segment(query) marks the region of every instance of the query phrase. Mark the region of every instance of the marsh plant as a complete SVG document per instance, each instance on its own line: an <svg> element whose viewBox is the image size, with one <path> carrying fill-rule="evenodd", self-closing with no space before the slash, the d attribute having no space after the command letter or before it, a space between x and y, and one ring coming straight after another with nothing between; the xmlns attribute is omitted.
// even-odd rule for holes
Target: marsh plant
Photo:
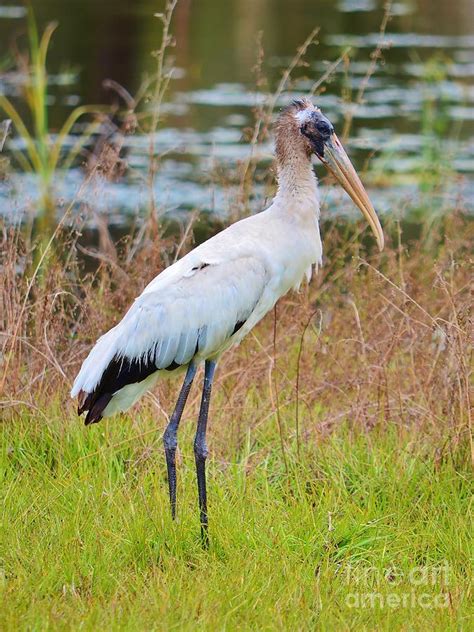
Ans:
<svg viewBox="0 0 474 632"><path fill-rule="evenodd" d="M47 55L57 24L51 23L46 26L43 32L39 33L34 14L30 7L27 16L27 50L16 54L16 69L22 78L20 104L16 104L4 94L0 94L0 110L12 125L14 135L21 141L21 145L9 146L9 152L15 164L25 172L35 174L37 178L39 190L38 208L36 210L38 225L36 232L43 246L49 239L56 223L56 206L54 196L54 183L60 172L68 169L100 126L101 122L97 115L105 109L98 106L80 106L73 109L58 131L54 132L49 127ZM75 125L81 118L91 114L95 117L86 124L84 130L75 138L75 142L70 146L67 141ZM26 106L27 115L21 115L22 106Z"/></svg>

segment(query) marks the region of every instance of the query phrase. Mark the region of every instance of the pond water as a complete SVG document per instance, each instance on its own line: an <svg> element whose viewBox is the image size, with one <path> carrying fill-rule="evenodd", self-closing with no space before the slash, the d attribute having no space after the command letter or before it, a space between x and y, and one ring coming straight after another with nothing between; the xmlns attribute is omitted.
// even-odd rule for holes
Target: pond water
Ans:
<svg viewBox="0 0 474 632"><path fill-rule="evenodd" d="M347 47L351 47L351 65L339 64L333 79L314 100L340 129L350 90L355 95L368 69L383 14L383 1L373 0L179 0L172 24L177 43L174 51L176 70L165 101L166 118L155 135L156 150L164 153L154 186L161 213L175 215L197 208L225 217L234 209L237 185L229 174L221 183L215 171L229 170L250 153L241 131L253 122L253 109L260 99L253 70L257 55L257 35L262 30L265 53L265 73L274 88L294 53L314 26L319 26L318 44L307 53L308 67L297 70L295 85L278 100L278 106L307 91ZM379 212L402 214L406 208L422 208L441 213L460 206L472 212L474 191L474 5L471 0L396 0L385 38L389 46L367 87L363 104L356 108L347 146L357 166L363 169L370 157L370 168L365 180ZM157 0L31 0L40 28L53 19L59 22L48 57L50 126L54 132L77 104L108 103L115 98L103 86L104 79L114 79L133 95L156 63L150 53L160 44L160 21L153 15L163 7ZM149 196L145 182L149 161L149 139L136 134L125 137L124 155L128 166L122 177L113 181L97 179L79 195L92 211L108 214L111 225L126 225L146 212ZM17 100L22 79L9 66L7 57L26 24L23 6L7 0L0 7L0 92ZM0 212L15 220L35 211L38 196L36 179L18 171L0 182ZM64 203L75 198L85 174L78 165L59 175L55 182L57 198ZM322 189L326 215L353 213L352 203L333 186ZM263 208L270 188L260 181L250 202L253 210ZM265 165L271 158L271 141L259 147L258 156ZM444 175L434 188L426 184L431 166ZM7 153L22 143L14 134L6 143Z"/></svg>

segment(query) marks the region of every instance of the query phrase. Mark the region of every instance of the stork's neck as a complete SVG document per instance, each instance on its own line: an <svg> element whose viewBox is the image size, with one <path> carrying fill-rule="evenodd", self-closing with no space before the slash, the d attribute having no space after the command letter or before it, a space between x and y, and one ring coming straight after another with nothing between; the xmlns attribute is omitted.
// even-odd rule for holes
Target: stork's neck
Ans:
<svg viewBox="0 0 474 632"><path fill-rule="evenodd" d="M301 147L285 147L285 151L281 151L277 144L277 168L278 188L275 200L286 200L296 203L300 202L305 206L309 203L315 204L319 210L317 190L317 181L312 166L310 157Z"/></svg>

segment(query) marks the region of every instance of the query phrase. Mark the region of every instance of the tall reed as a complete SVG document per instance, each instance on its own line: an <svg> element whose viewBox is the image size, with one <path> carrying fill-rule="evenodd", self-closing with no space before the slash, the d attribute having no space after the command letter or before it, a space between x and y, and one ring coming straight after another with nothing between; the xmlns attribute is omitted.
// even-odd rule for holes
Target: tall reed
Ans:
<svg viewBox="0 0 474 632"><path fill-rule="evenodd" d="M39 253L43 251L56 225L56 206L54 196L54 183L59 174L59 169L68 170L81 151L101 125L101 120L97 115L108 110L101 106L84 105L74 108L56 133L52 135L49 125L47 56L53 34L57 27L56 23L49 23L40 36L33 10L29 6L27 18L28 52L18 53L16 59L17 69L23 78L21 101L27 106L27 116L23 117L20 112L20 107L4 94L0 94L0 111L4 113L11 122L15 133L21 139L23 147L20 149L9 146L9 151L17 165L26 173L33 173L37 176L39 188L39 196L37 213L38 219L36 234L41 245ZM95 115L69 149L66 143L74 127L80 118L90 114Z"/></svg>

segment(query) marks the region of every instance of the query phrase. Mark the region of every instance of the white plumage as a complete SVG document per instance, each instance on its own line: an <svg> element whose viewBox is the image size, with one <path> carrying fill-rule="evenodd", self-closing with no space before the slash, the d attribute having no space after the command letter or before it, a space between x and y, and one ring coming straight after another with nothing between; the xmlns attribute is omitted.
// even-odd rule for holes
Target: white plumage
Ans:
<svg viewBox="0 0 474 632"><path fill-rule="evenodd" d="M276 198L271 207L265 211L236 223L201 245L158 275L135 301L120 323L100 338L85 361L74 383L71 394L74 398L79 392L92 393L98 384L104 371L115 356L131 359L146 358L149 354L154 357L157 370L167 368L170 364L187 365L194 356L196 361L218 356L231 345L239 342L291 287L298 287L305 274L309 276L312 264L321 262L322 251L317 219L319 207L315 196L307 200L304 213L295 213L294 201L283 195ZM130 407L145 390L154 384L154 379L146 384L140 383L132 387L128 386L114 395L101 415L107 416ZM244 323L238 331L233 332L237 323ZM314 177L311 172L314 190L316 186Z"/></svg>
<svg viewBox="0 0 474 632"><path fill-rule="evenodd" d="M276 128L276 148L278 175L278 190L272 205L261 213L236 223L196 248L156 277L135 301L120 323L99 339L84 362L73 386L71 395L79 397L79 414L87 410L86 424L95 423L102 418L127 409L163 375L186 367L186 373L176 406L163 437L167 466L172 517L176 515L176 452L178 427L198 364L205 361L203 390L194 447L198 485L201 531L204 545L208 544L208 527L205 464L207 455L206 434L209 405L216 361L224 351L241 340L291 288L298 288L305 276L309 279L313 266L321 264L322 250L319 228L319 204L316 180L310 158L314 153L336 177L366 217L375 234L379 247L383 248L383 232L367 194L334 132L332 125L310 101L303 99L293 102L279 117Z"/></svg>
<svg viewBox="0 0 474 632"><path fill-rule="evenodd" d="M298 288L304 277L310 278L312 266L321 264L322 248L319 227L319 204L316 180L311 163L311 154L315 153L334 173L376 229L380 246L381 229L367 196L328 120L308 100L296 101L284 111L277 122L276 145L279 189L270 207L257 215L239 221L199 246L154 278L133 304L120 323L100 338L84 362L72 388L71 396L79 396L80 411L89 410L87 424L128 408L164 373L209 359L215 360L230 346L238 343L290 288Z"/></svg>

